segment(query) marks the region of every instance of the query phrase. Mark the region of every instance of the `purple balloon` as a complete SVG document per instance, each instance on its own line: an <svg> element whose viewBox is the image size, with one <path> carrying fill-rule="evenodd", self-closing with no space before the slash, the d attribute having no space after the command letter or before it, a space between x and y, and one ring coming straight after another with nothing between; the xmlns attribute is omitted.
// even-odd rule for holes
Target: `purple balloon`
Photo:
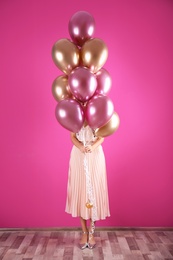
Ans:
<svg viewBox="0 0 173 260"><path fill-rule="evenodd" d="M83 102L85 102L89 100L94 94L96 90L97 86L97 82L96 77L88 68L83 67L79 67L75 69L74 69L70 75L69 76L68 81L70 89L70 90L75 98L80 101Z"/></svg>
<svg viewBox="0 0 173 260"><path fill-rule="evenodd" d="M84 121L84 113L81 105L75 100L68 98L70 99L62 100L57 104L55 111L55 114L58 121L63 127L72 132L76 133L82 128Z"/></svg>
<svg viewBox="0 0 173 260"><path fill-rule="evenodd" d="M95 21L91 14L85 11L78 11L72 16L69 22L68 29L69 29L69 33L72 39L77 45L81 46L88 40L93 36L95 28Z"/></svg>
<svg viewBox="0 0 173 260"><path fill-rule="evenodd" d="M109 97L102 95L95 95L94 97L89 100L87 104L85 113L86 119L89 125L92 129L95 129L101 127L107 123L110 119L112 116L114 112L114 107L113 103Z"/></svg>
<svg viewBox="0 0 173 260"><path fill-rule="evenodd" d="M106 69L103 68L96 73L97 85L96 93L98 94L107 95L111 88L112 82L112 80L109 73Z"/></svg>

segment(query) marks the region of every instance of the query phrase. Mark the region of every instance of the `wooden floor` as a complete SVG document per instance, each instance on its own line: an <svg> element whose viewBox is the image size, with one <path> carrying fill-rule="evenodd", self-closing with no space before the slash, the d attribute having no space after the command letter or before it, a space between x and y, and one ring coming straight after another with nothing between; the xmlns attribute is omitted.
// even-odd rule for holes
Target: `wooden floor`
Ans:
<svg viewBox="0 0 173 260"><path fill-rule="evenodd" d="M146 260L153 259L157 260L162 259L168 260L173 258L173 231L163 231L165 230L158 231L146 230L142 231L130 230L96 230L95 233L97 244L96 248L92 250L88 249L82 250L78 249L78 242L81 235L80 231L36 231L4 231L0 230L0 260L78 260L101 260L103 259L108 260L115 259L122 260L120 259L129 260L144 259Z"/></svg>

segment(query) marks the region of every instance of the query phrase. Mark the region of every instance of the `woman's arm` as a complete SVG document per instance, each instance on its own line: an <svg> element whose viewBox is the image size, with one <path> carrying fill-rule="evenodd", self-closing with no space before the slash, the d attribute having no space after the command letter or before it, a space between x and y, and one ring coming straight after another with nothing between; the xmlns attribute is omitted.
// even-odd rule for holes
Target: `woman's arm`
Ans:
<svg viewBox="0 0 173 260"><path fill-rule="evenodd" d="M71 140L74 145L83 153L85 153L85 152L89 153L95 150L99 145L103 143L104 139L103 137L97 137L97 139L91 144L93 145L88 145L85 147L82 142L79 141L76 137L75 133L71 132Z"/></svg>
<svg viewBox="0 0 173 260"><path fill-rule="evenodd" d="M70 133L72 143L82 152L84 153L85 152L85 148L82 142L79 141L76 137L75 133L70 132L72 133Z"/></svg>

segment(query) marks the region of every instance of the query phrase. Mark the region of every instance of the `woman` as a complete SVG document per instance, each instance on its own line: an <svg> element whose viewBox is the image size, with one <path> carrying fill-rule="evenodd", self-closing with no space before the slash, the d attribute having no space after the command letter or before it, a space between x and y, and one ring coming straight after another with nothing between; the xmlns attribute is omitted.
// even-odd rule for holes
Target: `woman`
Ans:
<svg viewBox="0 0 173 260"><path fill-rule="evenodd" d="M108 194L107 184L106 169L105 159L103 151L101 144L102 144L105 138L95 136L91 128L87 125L84 125L78 133L71 133L71 138L73 145L70 158L69 169L69 173L67 191L66 212L72 215L72 217L80 217L80 221L82 230L82 236L79 245L81 249L88 248L92 249L96 244L92 230L93 218L92 208L85 207L88 200L88 190L86 178L86 170L84 166L84 160L86 162L90 179L91 181L96 212L95 214L94 221L104 219L108 216L110 216ZM87 227L87 220L90 220L89 229Z"/></svg>

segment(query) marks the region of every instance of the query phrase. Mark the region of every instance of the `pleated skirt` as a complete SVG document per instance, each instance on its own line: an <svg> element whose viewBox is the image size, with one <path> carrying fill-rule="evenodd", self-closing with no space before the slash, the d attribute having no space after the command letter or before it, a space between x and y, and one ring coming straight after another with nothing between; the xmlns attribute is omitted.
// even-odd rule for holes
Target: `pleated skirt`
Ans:
<svg viewBox="0 0 173 260"><path fill-rule="evenodd" d="M67 195L65 211L70 214L74 217L81 217L86 220L91 219L92 217L92 209L88 209L85 205L88 200L87 190L86 183L86 177L84 167L84 156L86 156L92 187L93 193L95 199L96 213L96 220L101 220L106 218L110 216L108 191L106 169L106 165L104 153L101 144L91 153L84 154L75 146L73 146L70 157L68 177L67 191Z"/></svg>

